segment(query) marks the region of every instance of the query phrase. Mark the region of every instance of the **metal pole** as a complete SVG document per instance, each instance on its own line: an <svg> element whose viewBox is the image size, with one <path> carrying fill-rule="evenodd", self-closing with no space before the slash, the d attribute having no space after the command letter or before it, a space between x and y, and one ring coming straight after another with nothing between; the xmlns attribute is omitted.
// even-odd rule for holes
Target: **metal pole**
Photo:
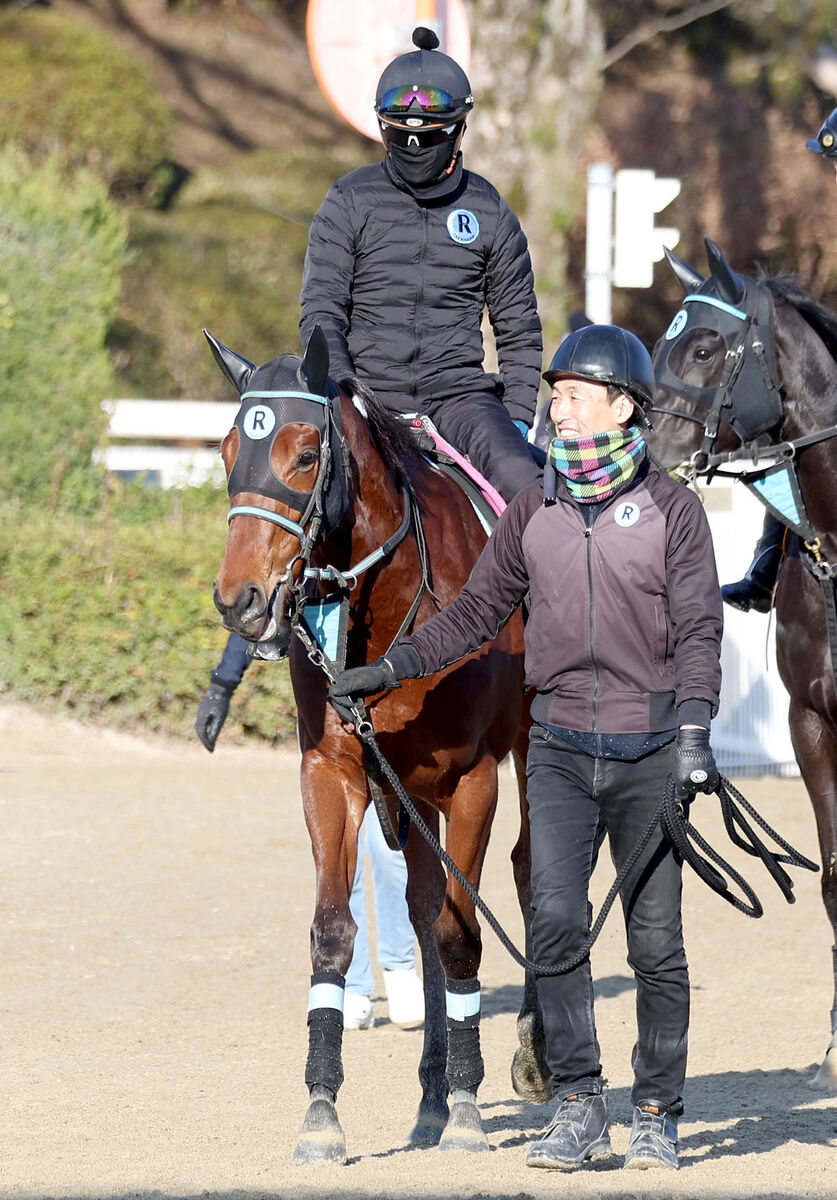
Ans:
<svg viewBox="0 0 837 1200"><path fill-rule="evenodd" d="M585 297L585 312L595 324L610 324L612 319L611 296L613 220L613 170L609 164L600 163L589 166L587 177L587 219L586 242Z"/></svg>

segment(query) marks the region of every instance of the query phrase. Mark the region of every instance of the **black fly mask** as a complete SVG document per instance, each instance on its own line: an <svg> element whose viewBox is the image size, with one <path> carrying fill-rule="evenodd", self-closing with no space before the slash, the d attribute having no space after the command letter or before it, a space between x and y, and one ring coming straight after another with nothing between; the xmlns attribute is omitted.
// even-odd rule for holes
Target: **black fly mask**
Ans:
<svg viewBox="0 0 837 1200"><path fill-rule="evenodd" d="M651 411L690 419L704 426L704 441L698 453L708 457L717 437L720 423L729 424L743 444L763 444L769 431L776 429L782 417L782 393L776 366L773 325L773 304L769 290L762 283L741 277L731 270L721 250L707 237L706 246L710 274L707 279L667 250L666 258L686 291L684 301L657 347L654 355L656 383L687 399L696 409L695 415L655 405ZM701 353L709 358L709 351L697 343L708 333L720 339L724 358L700 384Z"/></svg>
<svg viewBox="0 0 837 1200"><path fill-rule="evenodd" d="M294 533L303 544L310 535L324 534L336 529L348 506L347 458L336 389L328 377L327 347L321 357L325 338L317 329L310 340L304 359L288 353L263 366L255 367L207 334L212 351L222 370L239 390L242 402L233 424L239 435L236 459L229 474L228 491L231 500L240 493L250 492L281 503L300 514L297 522L267 509L251 505L234 506L228 516L246 514L266 519ZM281 480L272 469L271 454L277 435L291 422L313 426L319 433L320 465L314 488L309 492L296 491Z"/></svg>

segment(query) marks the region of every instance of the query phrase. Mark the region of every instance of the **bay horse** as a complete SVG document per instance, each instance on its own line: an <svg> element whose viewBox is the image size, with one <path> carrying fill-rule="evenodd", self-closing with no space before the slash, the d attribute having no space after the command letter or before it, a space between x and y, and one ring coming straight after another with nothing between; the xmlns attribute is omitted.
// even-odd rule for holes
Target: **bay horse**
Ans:
<svg viewBox="0 0 837 1200"><path fill-rule="evenodd" d="M833 609L837 551L837 317L788 279L747 277L733 271L719 247L706 238L707 278L667 250L667 258L686 293L681 307L653 352L657 383L648 446L664 468L687 462L693 475L735 468L789 529L775 597L777 658L780 675L790 697L789 720L794 751L814 809L822 861L822 897L833 932L834 1006L831 1012L831 1041L812 1086L837 1087L837 687L837 620L830 640L827 613Z"/></svg>
<svg viewBox="0 0 837 1200"><path fill-rule="evenodd" d="M423 622L460 592L487 537L463 491L421 457L408 430L356 382L338 388L328 377L328 347L319 327L311 335L303 359L287 353L258 368L206 333L218 365L239 393L242 405L221 449L232 504L225 557L214 584L214 600L227 628L256 643L257 657L288 657L298 716L303 807L315 862L316 894L310 942L312 977L309 1005L309 1051L305 1075L310 1102L293 1156L296 1162L346 1162L346 1143L334 1103L342 1078L342 994L356 931L349 907L360 826L371 795L360 741L328 704L329 666L361 665L384 655L399 635ZM474 887L478 885L498 795L497 764L511 751L519 779L521 828L511 861L526 927L530 905L528 825L524 787L529 718L523 696L523 626L518 612L492 642L457 665L425 680L411 680L368 705L379 744L435 834L446 819L446 850ZM472 902L414 829L406 844L408 906L422 956L426 1017L419 1076L422 1094L411 1143L438 1143L440 1149L488 1150L475 1098L484 1071L479 1045L480 932ZM534 981L526 976L512 1075L517 1092L539 1102L549 1096ZM328 649L310 633L325 612L339 630Z"/></svg>

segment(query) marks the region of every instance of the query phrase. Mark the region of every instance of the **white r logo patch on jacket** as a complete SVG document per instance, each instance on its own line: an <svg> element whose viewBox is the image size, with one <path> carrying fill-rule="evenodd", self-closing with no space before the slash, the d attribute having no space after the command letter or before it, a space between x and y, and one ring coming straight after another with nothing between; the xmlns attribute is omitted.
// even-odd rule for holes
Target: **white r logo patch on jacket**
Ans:
<svg viewBox="0 0 837 1200"><path fill-rule="evenodd" d="M480 232L480 227L477 217L472 211L465 209L456 209L449 214L446 224L449 235L456 242L460 244L468 244L476 240Z"/></svg>
<svg viewBox="0 0 837 1200"><path fill-rule="evenodd" d="M615 509L613 517L615 523L621 527L631 527L639 520L641 509L635 502L627 501L618 503Z"/></svg>

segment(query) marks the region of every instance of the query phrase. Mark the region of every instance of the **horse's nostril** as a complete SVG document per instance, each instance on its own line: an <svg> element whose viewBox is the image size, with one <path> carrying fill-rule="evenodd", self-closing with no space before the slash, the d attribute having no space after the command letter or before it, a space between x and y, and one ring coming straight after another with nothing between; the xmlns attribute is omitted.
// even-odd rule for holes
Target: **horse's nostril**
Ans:
<svg viewBox="0 0 837 1200"><path fill-rule="evenodd" d="M243 623L251 622L263 616L267 607L267 598L262 588L255 584L250 584L242 588L231 609L235 617Z"/></svg>

